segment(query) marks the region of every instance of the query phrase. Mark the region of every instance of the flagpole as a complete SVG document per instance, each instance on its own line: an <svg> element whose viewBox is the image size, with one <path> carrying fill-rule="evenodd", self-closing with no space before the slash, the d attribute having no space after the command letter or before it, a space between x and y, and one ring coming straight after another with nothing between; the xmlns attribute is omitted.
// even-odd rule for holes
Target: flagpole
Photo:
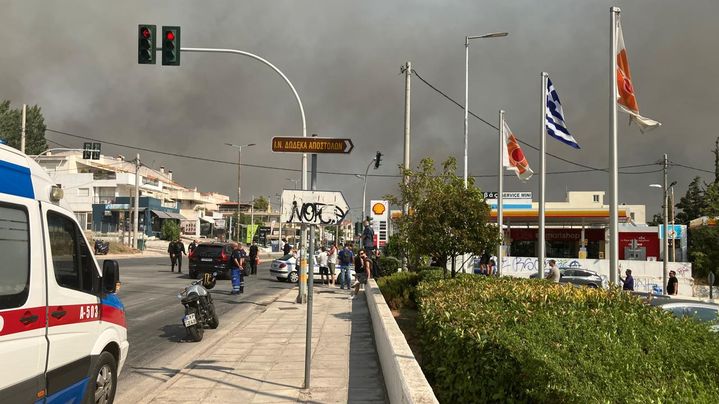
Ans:
<svg viewBox="0 0 719 404"><path fill-rule="evenodd" d="M610 251L609 280L611 284L617 284L618 268L618 151L617 128L617 59L616 39L617 22L620 12L619 7L611 7L610 12L610 22L611 26L610 33L610 149L609 153L610 159L610 199L609 203L610 207Z"/></svg>
<svg viewBox="0 0 719 404"><path fill-rule="evenodd" d="M500 240L497 255L497 272L498 276L502 276L502 256L504 240L503 223L503 181L504 159L504 151L506 148L504 129L504 110L499 110L499 145L498 149L499 153L498 166L498 185L497 208L497 222Z"/></svg>
<svg viewBox="0 0 719 404"><path fill-rule="evenodd" d="M545 71L541 73L542 82L541 115L540 113L541 121L540 156L540 169L539 194L539 208L538 219L539 223L538 234L538 265L537 267L539 278L544 278L544 264L546 252L545 239L545 189L546 161L545 157L546 143L546 133L547 83L548 75Z"/></svg>

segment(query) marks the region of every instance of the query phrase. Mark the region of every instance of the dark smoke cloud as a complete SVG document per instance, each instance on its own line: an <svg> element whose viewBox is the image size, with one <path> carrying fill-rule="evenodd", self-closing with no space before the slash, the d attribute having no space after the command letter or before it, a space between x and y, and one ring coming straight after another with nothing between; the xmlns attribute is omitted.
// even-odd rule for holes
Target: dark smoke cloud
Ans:
<svg viewBox="0 0 719 404"><path fill-rule="evenodd" d="M547 70L562 98L569 127L583 148L579 152L548 139L549 151L592 166L605 167L608 163L608 45L609 6L617 5L623 8L623 27L642 114L663 121L664 127L645 135L626 125L626 116L620 114L620 164L656 162L665 151L674 160L712 170L713 109L719 100L715 43L719 30L714 20L719 13L719 3L712 1L675 2L666 0L608 1L359 1L128 1L122 2L72 1L54 2L5 0L0 20L3 56L0 60L0 98L42 106L49 128L134 145L225 160L236 160L236 152L222 145L226 142L259 144L242 158L248 163L299 169L300 157L270 153L270 137L302 135L298 108L287 87L269 68L247 58L226 55L182 54L182 67L140 66L136 63L136 27L140 22L182 26L183 46L236 48L259 54L282 69L297 88L305 107L309 134L352 138L357 146L350 156L320 157L320 170L362 173L377 149L385 153L383 168L369 173L395 174L402 159L404 81L398 70L407 59L426 78L462 103L464 91L464 35L496 31L511 31L509 38L473 41L470 51L470 109L494 124L499 107L506 109L510 125L520 139L539 144L539 72ZM453 154L461 161L463 146L462 111L414 78L412 94L412 161L427 155L439 161ZM143 161L172 168L183 185L234 195L236 172L233 167L142 152ZM470 172L476 176L496 173L496 133L476 119L470 119ZM658 210L660 195L646 185L662 180L660 173L622 176L620 202L648 204L647 216ZM565 190L606 190L608 179L605 173L560 174L548 178L548 200L562 200ZM300 173L244 168L243 195L272 195L293 184L285 179ZM351 176L320 175L320 188L343 190L351 205L360 209L361 181ZM369 179L368 200L396 191L396 179L374 178ZM679 181L679 195L697 172L674 168L670 177ZM536 179L525 185L509 178L506 190L537 190ZM49 139L76 147L82 141L50 133ZM549 171L569 170L576 167L549 158ZM105 146L105 152L134 156L131 149ZM494 191L496 179L478 179L481 188ZM524 148L531 165L538 167L538 153Z"/></svg>

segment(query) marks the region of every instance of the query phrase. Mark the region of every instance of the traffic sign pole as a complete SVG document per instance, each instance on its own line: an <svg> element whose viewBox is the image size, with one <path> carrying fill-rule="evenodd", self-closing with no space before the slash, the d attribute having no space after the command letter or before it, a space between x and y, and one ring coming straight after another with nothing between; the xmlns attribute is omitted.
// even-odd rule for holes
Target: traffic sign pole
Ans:
<svg viewBox="0 0 719 404"><path fill-rule="evenodd" d="M314 257L315 247L315 225L310 224L309 227L310 232L309 249L309 276L307 282L307 309L306 332L305 361L305 369L304 388L309 390L310 386L311 363L312 343L312 322L313 300ZM311 190L316 192L317 186L317 154L311 154Z"/></svg>

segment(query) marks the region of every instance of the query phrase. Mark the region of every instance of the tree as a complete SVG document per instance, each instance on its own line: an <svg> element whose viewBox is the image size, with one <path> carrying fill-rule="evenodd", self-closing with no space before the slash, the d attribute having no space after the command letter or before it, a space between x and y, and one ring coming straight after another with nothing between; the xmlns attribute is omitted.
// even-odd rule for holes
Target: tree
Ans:
<svg viewBox="0 0 719 404"><path fill-rule="evenodd" d="M178 221L166 219L163 222L161 229L161 239L166 240L175 240L179 239L180 233L180 229Z"/></svg>
<svg viewBox="0 0 719 404"><path fill-rule="evenodd" d="M433 160L429 158L422 159L416 171L401 169L409 180L400 184L401 198L391 197L391 202L400 205L405 201L409 204L411 212L397 220L400 236L400 242L410 255L428 255L437 259L452 259L452 277L456 274L456 257L465 253L480 255L486 250L493 250L499 244L499 236L495 227L488 224L490 209L484 200L483 195L479 188L475 187L471 178L466 189L462 178L456 175L456 160L451 156L442 165L442 172L436 175Z"/></svg>
<svg viewBox="0 0 719 404"><path fill-rule="evenodd" d="M704 198L704 191L700 184L701 178L697 175L689 185L686 193L675 206L682 211L676 214L676 222L683 224L688 224L693 219L700 217L705 209L706 205Z"/></svg>
<svg viewBox="0 0 719 404"><path fill-rule="evenodd" d="M45 132L46 128L41 110L39 106L35 105L27 109L26 122L26 142L25 153L31 155L35 155L43 152L48 148L45 136ZM9 101L5 100L0 103L0 138L4 139L8 145L19 150L21 146L22 114L21 109L12 109Z"/></svg>
<svg viewBox="0 0 719 404"><path fill-rule="evenodd" d="M254 210L261 211L267 211L269 207L269 200L263 196L254 199L253 204L253 206Z"/></svg>
<svg viewBox="0 0 719 404"><path fill-rule="evenodd" d="M646 223L650 226L656 226L663 225L664 220L662 214L657 213L653 215L651 220Z"/></svg>
<svg viewBox="0 0 719 404"><path fill-rule="evenodd" d="M716 271L716 266L719 261L719 246L716 244L719 239L719 227L711 226L702 226L690 230L690 238L689 253L692 264L692 276L696 279L706 280L706 277L710 271Z"/></svg>

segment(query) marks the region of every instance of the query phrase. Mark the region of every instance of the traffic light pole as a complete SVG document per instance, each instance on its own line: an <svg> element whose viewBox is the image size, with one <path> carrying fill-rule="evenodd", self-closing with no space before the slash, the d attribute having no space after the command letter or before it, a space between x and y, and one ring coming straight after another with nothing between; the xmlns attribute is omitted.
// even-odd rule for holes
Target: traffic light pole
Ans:
<svg viewBox="0 0 719 404"><path fill-rule="evenodd" d="M246 56L261 62L273 69L286 83L292 91L299 107L302 120L302 136L307 137L305 112L300 98L295 88L286 75L270 62L260 56L244 51L232 49L204 48L191 48L181 47L179 52L214 53L220 53L241 55ZM307 254L303 254L307 238L307 229L306 225L302 225L302 239L300 243L300 252L301 256L300 267L300 276L299 293L297 298L297 302L305 303L307 300L307 277L308 272L307 259ZM302 190L307 190L308 183L307 172L307 153L302 153Z"/></svg>

